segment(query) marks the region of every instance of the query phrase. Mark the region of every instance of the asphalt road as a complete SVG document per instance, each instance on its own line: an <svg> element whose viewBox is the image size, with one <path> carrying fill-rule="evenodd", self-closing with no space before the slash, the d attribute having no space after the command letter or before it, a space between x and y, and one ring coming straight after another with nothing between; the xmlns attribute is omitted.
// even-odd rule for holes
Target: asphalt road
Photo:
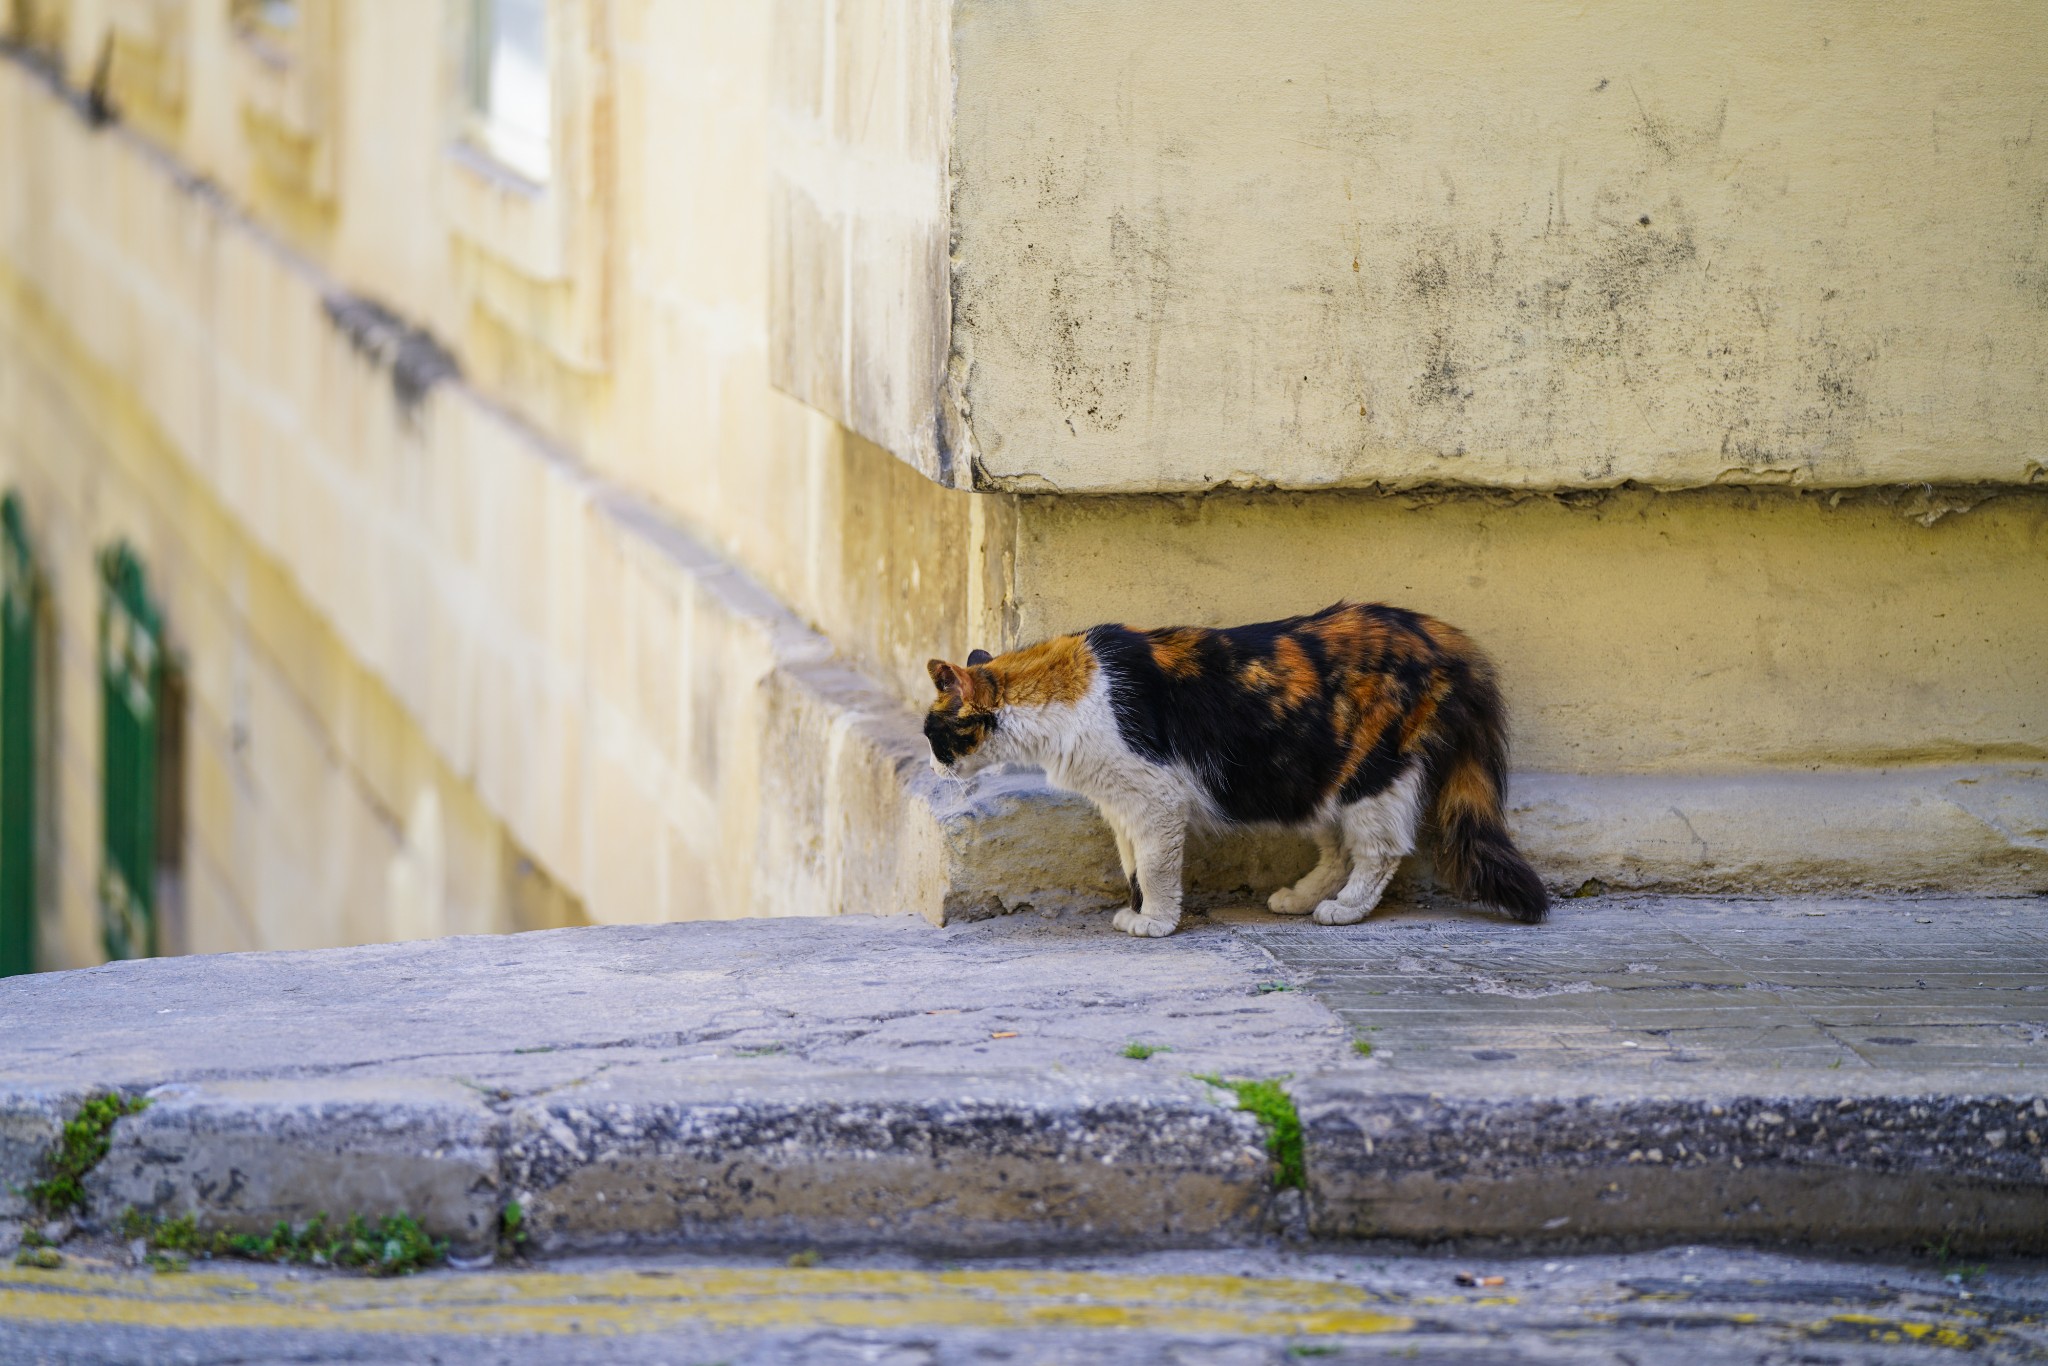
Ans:
<svg viewBox="0 0 2048 1366"><path fill-rule="evenodd" d="M73 1250L62 1269L0 1271L0 1361L25 1362L453 1362L464 1366L536 1362L813 1363L1089 1362L1273 1363L1337 1361L1685 1363L2011 1362L2048 1360L2048 1263L1967 1265L1935 1258L1862 1263L1694 1248L1624 1255L1514 1259L1261 1250L950 1264L833 1258L809 1269L750 1259L583 1258L524 1268L437 1272L385 1281L214 1261L169 1275L131 1269L124 1249ZM1501 1282L1460 1285L1459 1272Z"/></svg>

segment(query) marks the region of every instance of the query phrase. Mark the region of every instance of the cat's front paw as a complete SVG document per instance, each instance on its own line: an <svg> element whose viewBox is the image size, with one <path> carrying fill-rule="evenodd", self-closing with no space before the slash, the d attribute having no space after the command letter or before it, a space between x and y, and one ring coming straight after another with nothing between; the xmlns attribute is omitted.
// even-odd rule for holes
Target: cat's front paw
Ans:
<svg viewBox="0 0 2048 1366"><path fill-rule="evenodd" d="M1172 934L1177 927L1177 923L1146 916L1130 908L1125 908L1117 912L1113 920L1114 928L1137 937L1164 937Z"/></svg>
<svg viewBox="0 0 2048 1366"><path fill-rule="evenodd" d="M1315 899L1302 894L1291 886L1274 891L1268 899L1268 909L1276 914L1294 916L1306 914L1315 908L1318 903Z"/></svg>
<svg viewBox="0 0 2048 1366"><path fill-rule="evenodd" d="M1372 909L1361 905L1349 905L1334 898L1322 902L1314 908L1313 918L1316 923L1324 925L1348 925L1362 922Z"/></svg>

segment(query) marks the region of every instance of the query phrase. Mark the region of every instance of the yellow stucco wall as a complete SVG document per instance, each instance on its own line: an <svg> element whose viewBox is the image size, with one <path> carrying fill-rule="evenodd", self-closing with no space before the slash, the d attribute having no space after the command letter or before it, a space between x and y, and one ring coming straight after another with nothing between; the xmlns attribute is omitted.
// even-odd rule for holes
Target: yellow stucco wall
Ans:
<svg viewBox="0 0 2048 1366"><path fill-rule="evenodd" d="M1902 4L1441 3L1248 5L1225 0L1072 0L1054 5L962 0L954 15L952 339L983 486L1081 492L1326 485L1657 486L2042 481L2040 434L2048 413L2048 163L2048 26L2033 0L1924 0Z"/></svg>
<svg viewBox="0 0 2048 1366"><path fill-rule="evenodd" d="M1469 630L1498 661L1516 718L1517 766L1574 774L2048 761L2048 496L2019 492L1945 515L1923 495L1834 495L1722 490L1673 495L1628 490L1574 497L1406 498L1369 495L1213 495L1201 498L1022 499L1018 519L1019 637L1029 638L1102 620L1223 624L1309 610L1339 598L1384 600L1440 615Z"/></svg>

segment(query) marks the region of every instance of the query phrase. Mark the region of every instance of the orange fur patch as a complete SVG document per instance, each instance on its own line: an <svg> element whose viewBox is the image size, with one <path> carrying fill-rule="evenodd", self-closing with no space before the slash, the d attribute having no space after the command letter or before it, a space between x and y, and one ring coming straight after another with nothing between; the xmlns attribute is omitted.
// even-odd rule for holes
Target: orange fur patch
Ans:
<svg viewBox="0 0 2048 1366"><path fill-rule="evenodd" d="M1202 668L1199 647L1205 633L1190 627L1151 633L1150 649L1154 662L1164 673L1175 677L1188 678L1198 675Z"/></svg>
<svg viewBox="0 0 2048 1366"><path fill-rule="evenodd" d="M1428 688L1411 709L1403 728L1401 745L1404 752L1413 748L1420 738L1428 734L1430 726L1442 701L1450 693L1450 680L1442 670L1435 670L1432 674Z"/></svg>
<svg viewBox="0 0 2048 1366"><path fill-rule="evenodd" d="M998 657L981 667L993 677L998 703L1026 706L1076 702L1087 691L1098 663L1081 635L1062 636Z"/></svg>
<svg viewBox="0 0 2048 1366"><path fill-rule="evenodd" d="M1495 789L1490 778L1480 764L1472 762L1457 762L1445 774L1438 801L1440 808L1446 811L1457 811L1480 816L1491 821L1498 821L1500 817Z"/></svg>
<svg viewBox="0 0 2048 1366"><path fill-rule="evenodd" d="M1321 683L1314 664L1300 644L1291 637L1282 637L1276 644L1274 651L1274 669L1279 681L1282 699L1289 708L1299 707L1318 694Z"/></svg>

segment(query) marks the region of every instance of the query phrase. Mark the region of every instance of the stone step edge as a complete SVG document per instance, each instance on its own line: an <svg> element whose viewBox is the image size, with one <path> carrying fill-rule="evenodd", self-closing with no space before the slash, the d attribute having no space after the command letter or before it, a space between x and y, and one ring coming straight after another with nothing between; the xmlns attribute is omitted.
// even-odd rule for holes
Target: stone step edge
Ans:
<svg viewBox="0 0 2048 1366"><path fill-rule="evenodd" d="M293 1081L175 1084L152 1089L148 1108L113 1123L107 1156L87 1175L85 1221L117 1228L128 1209L155 1220L195 1214L204 1228L260 1232L283 1220L406 1212L465 1257L492 1251L513 1201L534 1253L661 1245L735 1249L881 1245L957 1254L1257 1243L1275 1237L1550 1247L1755 1242L1852 1250L2048 1253L2048 1086L2009 1094L1860 1096L1772 1095L1446 1097L1381 1087L1332 1072L1287 1083L1300 1121L1304 1195L1275 1190L1268 1136L1257 1117L1194 1085L1118 1095L1061 1078L867 1078L868 1095L784 1093L496 1097L449 1083ZM0 1217L24 1218L26 1186L88 1091L73 1088L0 1094L0 1170L10 1191Z"/></svg>

